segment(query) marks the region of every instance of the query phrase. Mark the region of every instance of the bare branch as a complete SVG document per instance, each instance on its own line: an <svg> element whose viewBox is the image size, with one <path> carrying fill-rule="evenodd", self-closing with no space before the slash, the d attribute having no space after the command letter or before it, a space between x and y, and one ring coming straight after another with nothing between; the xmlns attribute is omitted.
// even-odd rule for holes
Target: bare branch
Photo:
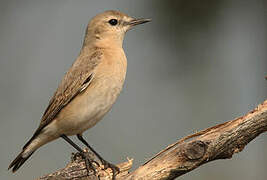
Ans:
<svg viewBox="0 0 267 180"><path fill-rule="evenodd" d="M217 159L224 159L231 158L233 154L242 151L248 143L262 133L267 132L267 99L265 102L246 115L237 119L223 123L183 138L160 152L158 154L134 171L128 174L128 170L132 167L132 160L118 165L121 169L121 173L116 176L116 179L120 180L124 179L129 180L150 180L169 179L173 179L182 175L204 164ZM49 175L39 178L39 180L84 179L98 179L92 174L86 177L86 171L83 160L79 159L75 159L63 169ZM112 176L112 170L104 170L100 167L97 167L97 171L100 176L100 179L110 180Z"/></svg>

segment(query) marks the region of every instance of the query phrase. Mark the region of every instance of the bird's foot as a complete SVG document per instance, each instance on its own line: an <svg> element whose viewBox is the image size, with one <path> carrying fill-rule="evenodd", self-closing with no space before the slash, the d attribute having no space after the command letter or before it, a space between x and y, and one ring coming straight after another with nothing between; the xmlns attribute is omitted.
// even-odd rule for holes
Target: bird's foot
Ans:
<svg viewBox="0 0 267 180"><path fill-rule="evenodd" d="M100 164L97 162L93 160L92 154L89 154L91 153L86 151L84 152L79 152L74 154L72 158L72 160L76 160L79 157L84 160L87 172L87 176L90 176L93 170L94 175L100 179L97 174L98 174L96 170L97 170L97 167L100 167Z"/></svg>
<svg viewBox="0 0 267 180"><path fill-rule="evenodd" d="M100 159L102 164L104 167L104 169L106 169L110 168L112 171L112 180L115 180L115 176L120 172L120 169L115 165L114 165L103 159Z"/></svg>

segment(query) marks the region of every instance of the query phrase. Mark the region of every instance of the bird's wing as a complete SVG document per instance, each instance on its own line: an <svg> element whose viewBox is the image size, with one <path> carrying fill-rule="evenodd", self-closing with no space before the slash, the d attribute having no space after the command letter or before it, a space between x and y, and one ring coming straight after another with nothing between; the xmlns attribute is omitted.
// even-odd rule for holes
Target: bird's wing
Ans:
<svg viewBox="0 0 267 180"><path fill-rule="evenodd" d="M35 132L33 136L24 147L25 149L31 141L40 133L43 128L53 121L53 120L63 107L67 105L74 97L87 88L91 81L93 77L93 71L100 61L101 61L102 53L101 51L95 51L89 55L84 56L80 56L73 64L69 70L65 75L63 79L57 89L50 101L48 106L43 115L39 127Z"/></svg>

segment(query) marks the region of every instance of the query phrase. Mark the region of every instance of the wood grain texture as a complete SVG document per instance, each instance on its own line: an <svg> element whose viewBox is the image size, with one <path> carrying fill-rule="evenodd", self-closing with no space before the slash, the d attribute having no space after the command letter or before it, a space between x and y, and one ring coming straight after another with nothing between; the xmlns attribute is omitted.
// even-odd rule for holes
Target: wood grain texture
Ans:
<svg viewBox="0 0 267 180"><path fill-rule="evenodd" d="M219 159L226 159L231 158L233 154L242 151L248 143L262 133L267 132L267 99L265 102L244 116L238 118L209 128L183 138L174 144L170 145L137 169L130 173L127 172L131 168L132 160L118 165L121 169L121 173L117 175L116 179L121 180L152 180L173 179L191 171L204 164ZM55 172L38 179L39 180L48 180L77 179L81 179L85 180L94 179L99 179L93 175L86 176L86 172L83 160L74 160L67 165L64 169ZM110 180L112 171L100 169L102 168L99 166L97 171L101 180Z"/></svg>

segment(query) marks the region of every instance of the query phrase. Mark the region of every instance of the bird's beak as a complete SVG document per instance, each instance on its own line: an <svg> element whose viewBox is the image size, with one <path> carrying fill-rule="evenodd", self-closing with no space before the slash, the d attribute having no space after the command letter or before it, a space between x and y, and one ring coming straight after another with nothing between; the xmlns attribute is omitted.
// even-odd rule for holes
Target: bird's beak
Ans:
<svg viewBox="0 0 267 180"><path fill-rule="evenodd" d="M134 19L128 22L127 24L131 26L133 26L146 23L151 21L151 19L146 19L143 18L139 19Z"/></svg>

